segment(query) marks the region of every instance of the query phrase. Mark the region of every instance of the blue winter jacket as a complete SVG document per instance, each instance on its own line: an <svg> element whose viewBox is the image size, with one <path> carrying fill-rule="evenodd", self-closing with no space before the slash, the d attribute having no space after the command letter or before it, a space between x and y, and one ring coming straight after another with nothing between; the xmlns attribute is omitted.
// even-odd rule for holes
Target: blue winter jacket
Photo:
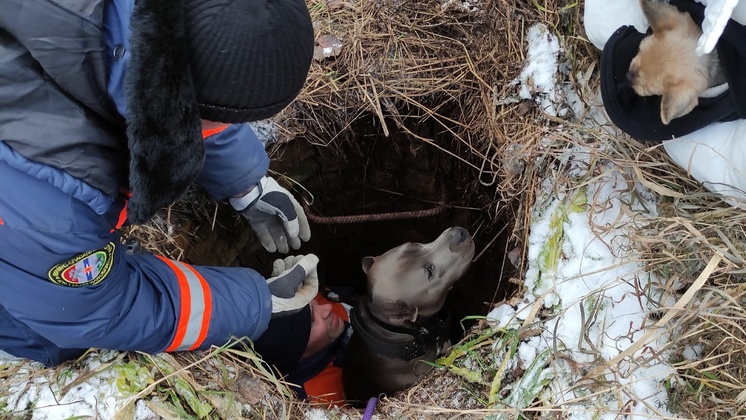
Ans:
<svg viewBox="0 0 746 420"><path fill-rule="evenodd" d="M0 299L0 314L8 313L12 321L62 348L93 346L154 352L221 345L232 335L248 335L256 339L267 327L271 312L271 297L263 277L251 269L189 266L157 259L149 255L125 255L115 233L91 233L113 219L122 200L121 191L127 189L128 153L125 131L127 108L122 81L127 70L129 25L134 0L0 0L0 172L0 189L0 282L4 290ZM213 198L224 199L252 187L266 173L269 161L263 146L249 126L240 123L205 139L205 162L197 180ZM95 286L63 289L51 282L53 268L70 261L92 262L92 255L105 255L143 287L130 285L126 297L119 293L95 300L102 311L86 310L82 313L55 306L55 296L74 307L75 297L88 294L87 306L104 284L115 284L106 280ZM186 281L204 282L212 288L211 318L203 322L210 330L200 332L200 342L187 343L191 331L178 331L185 315L184 286L173 286L173 272L185 272ZM49 317L78 314L64 322L49 321ZM187 334L183 346L175 342L179 334ZM0 335L0 348L4 348L2 331ZM109 319L122 320L115 325Z"/></svg>

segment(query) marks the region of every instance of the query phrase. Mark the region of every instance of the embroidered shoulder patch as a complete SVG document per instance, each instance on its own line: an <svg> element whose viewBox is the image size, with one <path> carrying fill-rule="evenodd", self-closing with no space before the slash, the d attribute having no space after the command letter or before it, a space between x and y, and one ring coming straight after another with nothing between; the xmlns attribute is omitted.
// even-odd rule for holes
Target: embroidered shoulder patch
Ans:
<svg viewBox="0 0 746 420"><path fill-rule="evenodd" d="M103 248L98 250L85 252L67 261L56 265L50 269L48 276L51 281L57 284L72 287L78 287L88 285L95 285L101 282L110 272L112 265L115 246L112 241Z"/></svg>

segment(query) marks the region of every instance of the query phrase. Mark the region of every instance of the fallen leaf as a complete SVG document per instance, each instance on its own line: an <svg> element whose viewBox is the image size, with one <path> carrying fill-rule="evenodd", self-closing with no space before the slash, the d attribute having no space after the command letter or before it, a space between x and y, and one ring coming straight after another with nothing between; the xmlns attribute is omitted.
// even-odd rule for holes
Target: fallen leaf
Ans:
<svg viewBox="0 0 746 420"><path fill-rule="evenodd" d="M330 0L326 2L326 6L328 10L332 11L340 9L345 7L346 6L351 6L351 5L343 0Z"/></svg>
<svg viewBox="0 0 746 420"><path fill-rule="evenodd" d="M334 35L326 34L318 37L316 41L316 45L314 49L314 60L320 61L326 58L339 55L344 44Z"/></svg>

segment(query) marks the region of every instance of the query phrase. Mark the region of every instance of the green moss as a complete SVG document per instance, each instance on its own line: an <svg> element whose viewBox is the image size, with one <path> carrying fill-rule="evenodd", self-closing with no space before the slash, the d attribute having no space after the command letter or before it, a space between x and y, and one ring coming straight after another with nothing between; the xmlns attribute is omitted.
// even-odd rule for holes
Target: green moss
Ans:
<svg viewBox="0 0 746 420"><path fill-rule="evenodd" d="M206 417L214 409L210 404L201 400L197 392L191 384L185 378L178 374L173 375L177 370L167 361L172 359L169 355L166 361L166 355L152 356L152 359L163 374L170 377L166 380L172 387L173 391L171 395L173 403L182 410L186 411L183 406L182 401L194 412L197 418L201 419Z"/></svg>
<svg viewBox="0 0 746 420"><path fill-rule="evenodd" d="M113 368L116 372L116 385L118 390L124 395L133 395L139 393L154 382L153 376L149 368L145 366L132 361L121 363L114 365Z"/></svg>

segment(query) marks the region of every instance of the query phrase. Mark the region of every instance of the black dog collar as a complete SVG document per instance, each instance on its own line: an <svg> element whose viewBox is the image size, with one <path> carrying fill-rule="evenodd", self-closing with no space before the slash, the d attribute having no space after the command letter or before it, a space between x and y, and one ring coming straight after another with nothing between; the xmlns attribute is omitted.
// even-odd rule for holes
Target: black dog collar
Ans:
<svg viewBox="0 0 746 420"><path fill-rule="evenodd" d="M622 130L638 140L649 141L659 141L681 136L691 133L715 122L724 122L746 117L746 41L746 28L731 19L726 26L718 42L716 49L727 80L729 89L713 97L699 97L699 103L689 114L671 121L667 126L660 121L660 96L640 97L635 93L626 77L631 62L638 52L640 43L646 35L639 32L632 26L624 26L618 29L605 44L601 58L601 92L604 105L611 120ZM670 3L682 11L689 13L697 24L701 24L704 18L704 6L691 0L671 0Z"/></svg>
<svg viewBox="0 0 746 420"><path fill-rule="evenodd" d="M448 335L446 321L450 313L444 308L424 325L419 326L414 324L403 326L394 326L384 323L376 318L370 311L367 304L363 303L352 308L350 315L350 320L355 334L360 334L364 342L375 352L383 356L397 358L405 361L409 361L425 354L427 344L444 344L448 339ZM400 342L392 342L376 334L373 329L360 323L360 311L365 311L368 318L374 321L377 327L390 332L412 336L411 340Z"/></svg>

